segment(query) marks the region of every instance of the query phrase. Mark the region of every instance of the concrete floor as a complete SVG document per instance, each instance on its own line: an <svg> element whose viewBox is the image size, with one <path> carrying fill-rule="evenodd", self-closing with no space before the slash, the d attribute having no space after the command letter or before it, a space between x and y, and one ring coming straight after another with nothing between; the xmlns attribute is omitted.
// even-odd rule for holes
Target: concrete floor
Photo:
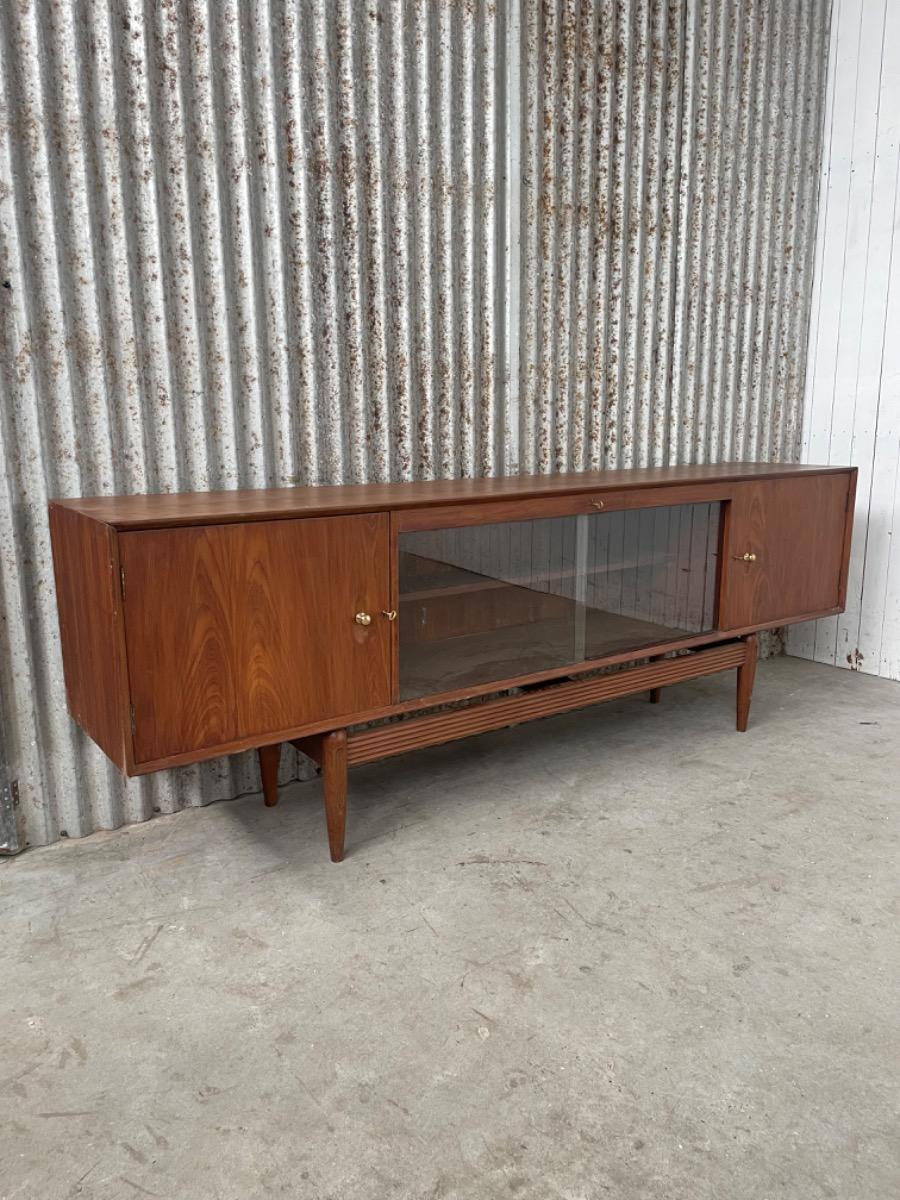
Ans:
<svg viewBox="0 0 900 1200"><path fill-rule="evenodd" d="M355 771L347 861L329 865L317 782L286 789L275 812L249 798L30 853L0 866L0 1197L194 1200L440 1198L734 1200L894 1198L900 1194L900 870L900 685L790 659L761 664L750 733L733 733L733 674L678 686L657 707L632 699Z"/></svg>

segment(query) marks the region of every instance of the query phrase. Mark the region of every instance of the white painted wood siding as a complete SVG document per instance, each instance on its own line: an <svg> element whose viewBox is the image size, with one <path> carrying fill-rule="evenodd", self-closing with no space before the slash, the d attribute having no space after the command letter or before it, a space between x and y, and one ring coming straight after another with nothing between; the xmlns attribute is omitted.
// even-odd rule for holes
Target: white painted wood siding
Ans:
<svg viewBox="0 0 900 1200"><path fill-rule="evenodd" d="M900 0L836 0L833 16L802 447L804 462L853 464L860 468L846 611L840 616L793 627L788 634L787 653L900 680L900 531L900 468L900 107Z"/></svg>

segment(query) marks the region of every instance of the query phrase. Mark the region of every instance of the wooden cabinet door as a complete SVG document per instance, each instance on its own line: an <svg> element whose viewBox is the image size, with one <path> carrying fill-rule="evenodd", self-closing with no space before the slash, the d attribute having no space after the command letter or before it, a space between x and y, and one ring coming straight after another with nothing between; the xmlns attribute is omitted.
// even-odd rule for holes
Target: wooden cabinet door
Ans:
<svg viewBox="0 0 900 1200"><path fill-rule="evenodd" d="M389 607L389 518L386 513L299 520L283 520L122 533L120 539L128 667L134 715L134 758L139 763L258 738L390 703L391 625L380 613ZM358 611L373 614L368 628L354 621Z"/></svg>
<svg viewBox="0 0 900 1200"><path fill-rule="evenodd" d="M726 630L790 621L839 611L844 602L849 544L848 513L852 512L852 489L856 473L836 473L738 484L735 488L723 548L719 629ZM743 561L744 554L756 556L753 561Z"/></svg>

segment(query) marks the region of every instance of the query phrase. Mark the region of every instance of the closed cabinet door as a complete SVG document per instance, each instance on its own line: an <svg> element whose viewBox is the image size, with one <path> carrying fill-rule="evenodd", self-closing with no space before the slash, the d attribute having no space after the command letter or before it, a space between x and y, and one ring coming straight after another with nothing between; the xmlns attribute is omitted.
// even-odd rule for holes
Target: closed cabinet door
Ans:
<svg viewBox="0 0 900 1200"><path fill-rule="evenodd" d="M274 734L390 703L391 625L381 612L389 609L388 515L375 514L129 532L120 535L128 666L134 718L134 756L138 763Z"/></svg>
<svg viewBox="0 0 900 1200"><path fill-rule="evenodd" d="M846 546L848 509L851 505L855 473L837 473L741 484L735 490L723 545L722 586L718 625L722 631L833 613L843 606L847 567Z"/></svg>

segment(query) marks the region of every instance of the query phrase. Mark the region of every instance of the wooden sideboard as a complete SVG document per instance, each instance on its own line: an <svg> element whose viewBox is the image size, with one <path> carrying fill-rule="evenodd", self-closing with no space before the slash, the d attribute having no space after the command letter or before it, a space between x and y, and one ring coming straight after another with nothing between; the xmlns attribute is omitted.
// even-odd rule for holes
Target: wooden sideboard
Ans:
<svg viewBox="0 0 900 1200"><path fill-rule="evenodd" d="M343 857L348 766L638 692L658 701L662 688L682 680L737 669L737 729L746 729L755 667L757 631L842 611L845 601L856 469L734 463L525 477L60 500L50 504L50 524L69 712L123 772L136 775L254 748L258 750L266 804L275 804L281 744L291 742L321 766L331 856Z"/></svg>

